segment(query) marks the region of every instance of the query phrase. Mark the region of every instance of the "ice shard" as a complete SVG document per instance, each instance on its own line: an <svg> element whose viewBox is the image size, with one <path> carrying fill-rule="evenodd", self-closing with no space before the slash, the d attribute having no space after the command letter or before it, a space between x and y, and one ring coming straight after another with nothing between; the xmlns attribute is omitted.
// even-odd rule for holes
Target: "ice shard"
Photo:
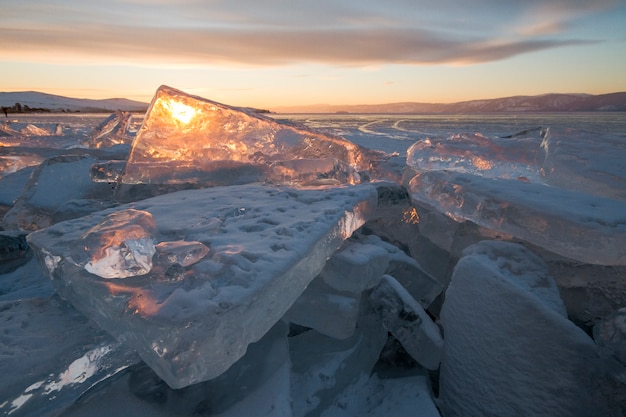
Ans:
<svg viewBox="0 0 626 417"><path fill-rule="evenodd" d="M399 282L389 275L385 275L370 295L370 303L381 319L386 329L393 334L412 357L425 368L431 370L436 370L439 366L442 353L443 341L440 330L423 308L408 292Z"/></svg>
<svg viewBox="0 0 626 417"><path fill-rule="evenodd" d="M513 236L568 258L591 264L610 265L626 265L626 204L622 201L599 197L588 198L575 191L515 180L489 178L468 174L443 171L428 171L412 177L407 184L412 201L416 204L441 212L458 221L468 220L486 228Z"/></svg>
<svg viewBox="0 0 626 417"><path fill-rule="evenodd" d="M129 112L124 112L117 110L97 126L89 137L89 139L84 141L84 144L92 148L104 148L122 144L131 144L133 137L129 133L129 129L132 119L132 114Z"/></svg>
<svg viewBox="0 0 626 417"><path fill-rule="evenodd" d="M329 136L289 124L280 123L273 119L247 109L236 108L191 95L166 86L161 86L157 91L133 144L122 180L123 184L177 184L222 185L239 184L265 180L278 183L312 184L329 182L344 184L360 183L360 171L370 169L364 149L342 138Z"/></svg>
<svg viewBox="0 0 626 417"><path fill-rule="evenodd" d="M441 283L424 271L418 263L397 247L382 240L377 236L357 233L328 261L320 274L320 278L330 287L338 291L345 292L360 296L363 291L370 289L377 285L384 274L393 274L421 304L425 309L441 292L443 287Z"/></svg>
<svg viewBox="0 0 626 417"><path fill-rule="evenodd" d="M27 240L51 277L60 295L118 339L136 350L148 365L174 389L219 376L244 354L248 345L258 340L279 320L322 269L326 261L354 231L371 218L377 203L376 189L370 184L343 187L300 189L254 184L181 191L160 196L60 223L28 235ZM151 214L157 229L157 246L163 242L200 242L210 250L205 256L192 250L193 263L185 263L182 253L165 244L165 252L155 253L155 259L172 254L173 263L168 267L154 267L146 274L122 279L105 279L90 273L76 257L77 244L87 231L101 223L111 214L131 209Z"/></svg>

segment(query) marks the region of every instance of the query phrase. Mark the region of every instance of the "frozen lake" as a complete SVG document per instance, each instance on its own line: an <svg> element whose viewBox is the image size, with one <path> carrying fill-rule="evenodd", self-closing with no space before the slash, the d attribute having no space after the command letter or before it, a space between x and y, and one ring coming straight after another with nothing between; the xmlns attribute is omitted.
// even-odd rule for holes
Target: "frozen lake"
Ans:
<svg viewBox="0 0 626 417"><path fill-rule="evenodd" d="M0 385L0 413L48 416L168 415L325 417L422 415L435 417L456 415L513 416L521 409L526 416L620 415L624 408L625 330L618 327L626 312L626 185L626 113L483 114L479 115L295 114L244 115L231 107L209 120L214 107L199 102L200 121L191 127L172 116L133 114L130 123L103 124L108 114L12 114L0 125L0 198L3 271L0 275L0 319L6 323L0 369L7 377ZM216 172L221 183L181 189L173 174L186 168L207 168L214 162L237 161ZM124 181L134 164L139 180ZM146 152L133 158L131 146ZM188 178L204 178L192 169ZM170 152L175 160L158 159Z"/></svg>
<svg viewBox="0 0 626 417"><path fill-rule="evenodd" d="M549 127L554 130L567 130L576 135L589 135L590 139L597 135L607 135L626 142L626 114L619 112L605 113L555 113L521 114L485 114L463 115L446 114L428 115L378 114L269 114L273 119L290 121L303 124L308 127L341 136L365 147L387 151L403 153L415 141L427 138L443 138L460 133L480 133L486 136L497 136L501 137L514 134L524 130ZM49 129L53 129L57 124L62 124L77 134L89 134L91 130L106 118L109 114L78 114L62 113L60 114L13 114L4 121L9 121L12 128L18 130L30 124ZM138 131L144 114L133 114L131 130Z"/></svg>

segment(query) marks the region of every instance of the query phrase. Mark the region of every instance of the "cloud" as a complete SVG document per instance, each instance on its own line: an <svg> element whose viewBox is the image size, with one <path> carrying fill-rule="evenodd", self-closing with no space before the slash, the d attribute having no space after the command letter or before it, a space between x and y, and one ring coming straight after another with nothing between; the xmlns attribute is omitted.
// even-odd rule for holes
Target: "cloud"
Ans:
<svg viewBox="0 0 626 417"><path fill-rule="evenodd" d="M111 0L104 5L76 0L67 0L53 4L8 0L3 10L8 18L0 29L0 54L3 58L33 61L67 61L89 63L128 63L158 65L214 65L275 66L306 62L357 66L396 63L406 64L479 63L500 60L535 51L588 43L585 39L567 34L572 18L611 7L612 0L585 1L579 0L477 0L470 5L462 0L441 0L435 3L416 0L399 0L384 2L369 0L339 2L332 0L294 3L286 0L269 0L211 1L189 0L149 2L145 0Z"/></svg>
<svg viewBox="0 0 626 417"><path fill-rule="evenodd" d="M93 59L142 63L149 61L177 64L194 64L207 65L225 63L248 65L273 66L304 62L313 62L346 65L368 65L382 63L422 64L445 63L478 63L504 59L524 53L569 45L582 44L587 41L572 39L526 39L506 40L474 39L446 36L435 32L409 28L391 29L276 30L143 28L139 30L129 27L76 27L70 28L60 28L45 31L0 29L0 37L3 41L2 53L5 57L18 55L35 57L37 53L53 50L62 56L85 56L89 60Z"/></svg>

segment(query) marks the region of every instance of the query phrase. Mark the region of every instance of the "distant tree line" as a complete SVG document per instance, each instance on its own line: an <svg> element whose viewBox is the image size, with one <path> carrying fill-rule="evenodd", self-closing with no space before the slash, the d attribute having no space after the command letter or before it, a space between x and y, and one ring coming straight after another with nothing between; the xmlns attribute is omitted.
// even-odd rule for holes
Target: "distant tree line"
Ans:
<svg viewBox="0 0 626 417"><path fill-rule="evenodd" d="M12 106L2 106L2 110L5 114L8 113L21 113L44 112L51 112L51 110L46 108L41 108L31 107L27 105L23 105L20 103L16 103Z"/></svg>

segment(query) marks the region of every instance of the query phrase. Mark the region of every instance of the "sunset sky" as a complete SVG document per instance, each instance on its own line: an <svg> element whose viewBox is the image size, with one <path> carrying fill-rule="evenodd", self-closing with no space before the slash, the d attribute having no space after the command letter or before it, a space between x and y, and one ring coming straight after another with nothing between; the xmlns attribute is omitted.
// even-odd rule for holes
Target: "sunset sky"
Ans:
<svg viewBox="0 0 626 417"><path fill-rule="evenodd" d="M80 0L0 0L0 91L37 91L82 98L124 97L148 102L161 83L227 104L268 108L279 106L323 103L334 104L374 104L406 101L443 102L550 93L606 93L626 90L626 2L622 0L388 0L125 0L90 1Z"/></svg>

